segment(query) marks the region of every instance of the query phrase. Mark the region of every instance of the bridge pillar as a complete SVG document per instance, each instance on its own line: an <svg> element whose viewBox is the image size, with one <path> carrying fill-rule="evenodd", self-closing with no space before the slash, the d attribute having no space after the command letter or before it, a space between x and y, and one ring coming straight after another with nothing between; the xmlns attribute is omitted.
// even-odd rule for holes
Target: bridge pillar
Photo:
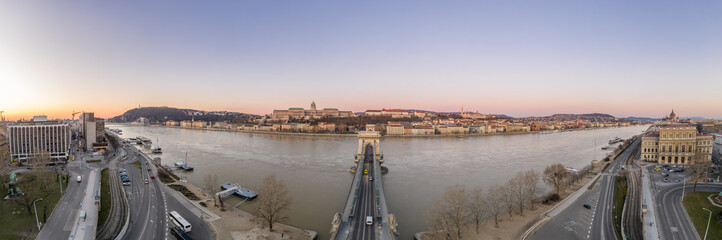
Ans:
<svg viewBox="0 0 722 240"><path fill-rule="evenodd" d="M377 131L360 131L358 134L358 138L359 142L358 146L357 155L355 162L357 162L361 159L363 159L363 152L366 146L370 144L374 148L374 153L381 164L384 161L381 158L380 144L380 140L381 134Z"/></svg>

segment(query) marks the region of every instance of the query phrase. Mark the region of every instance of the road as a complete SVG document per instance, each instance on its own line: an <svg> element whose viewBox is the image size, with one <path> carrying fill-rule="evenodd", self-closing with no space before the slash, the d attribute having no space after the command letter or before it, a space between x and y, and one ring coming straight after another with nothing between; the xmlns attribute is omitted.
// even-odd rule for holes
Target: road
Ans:
<svg viewBox="0 0 722 240"><path fill-rule="evenodd" d="M77 161L69 163L65 169L69 175L68 186L55 208L52 214L41 230L37 239L68 239L79 211L81 202L83 198L85 189L88 185L88 181L82 181L79 183L74 179L79 175L83 175L82 179L89 179L89 168L79 163L80 156L75 156Z"/></svg>
<svg viewBox="0 0 722 240"><path fill-rule="evenodd" d="M130 220L125 239L133 240L148 239L165 239L167 232L167 220L166 207L163 195L160 190L160 183L155 179L151 179L145 163L132 146L127 146L126 149L131 153L127 159L122 164L127 171L132 185L123 187L129 200L130 212ZM137 161L141 161L141 170L131 163ZM145 178L149 180L148 184L144 183ZM117 171L111 174L118 174Z"/></svg>
<svg viewBox="0 0 722 240"><path fill-rule="evenodd" d="M682 184L675 184L661 189L656 194L655 199L656 205L655 210L657 213L657 222L659 226L664 226L658 228L662 239L676 240L681 239L701 239L693 225L681 201L682 196L682 192L688 193L692 191L692 187L688 184L685 189ZM722 185L716 184L710 184L698 183L696 191L722 191Z"/></svg>
<svg viewBox="0 0 722 240"><path fill-rule="evenodd" d="M603 174L598 180L595 186L590 190L585 192L568 207L552 218L538 229L530 239L549 239L562 240L571 239L617 239L614 229L613 222L614 218L612 214L613 208L614 176L629 157L633 154L635 149L642 140L638 138L614 160ZM591 210L585 209L584 204L591 204Z"/></svg>
<svg viewBox="0 0 722 240"><path fill-rule="evenodd" d="M375 198L373 181L369 181L370 176L373 176L374 172L373 157L373 150L369 144L365 152L364 163L363 165L365 170L368 170L368 174L365 174L359 188L358 202L354 211L354 219L352 232L353 239L358 239L371 240L376 239L376 231L374 231L377 227L376 222L377 208ZM374 224L370 225L365 224L367 216L372 216L374 219Z"/></svg>
<svg viewBox="0 0 722 240"><path fill-rule="evenodd" d="M213 239L214 234L207 222L202 219L200 211L186 199L179 194L162 183L159 178L151 179L150 175L157 176L157 169L149 160L145 155L140 153L141 150L131 145L127 145L126 149L131 153L130 156L124 163L131 179L131 186L125 186L126 192L130 200L131 212L131 220L126 239L134 240L139 239L173 239L173 236L169 236L169 228L175 227L168 219L168 212L173 211L177 212L190 223L192 227L192 231L187 233L192 239ZM130 164L135 161L140 161L141 165L141 170ZM148 184L143 183L145 179L149 180Z"/></svg>

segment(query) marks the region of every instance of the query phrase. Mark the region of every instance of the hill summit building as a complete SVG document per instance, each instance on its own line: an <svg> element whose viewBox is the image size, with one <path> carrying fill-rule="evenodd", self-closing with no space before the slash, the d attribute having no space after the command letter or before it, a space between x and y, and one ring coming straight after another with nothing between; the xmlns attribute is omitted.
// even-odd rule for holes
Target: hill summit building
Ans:
<svg viewBox="0 0 722 240"><path fill-rule="evenodd" d="M321 110L317 110L315 102L311 102L310 109L298 108L290 108L287 110L274 110L271 116L271 120L282 120L301 119L305 120L314 119L320 119L324 117L352 117L356 115L351 111L341 111L336 108L325 108Z"/></svg>

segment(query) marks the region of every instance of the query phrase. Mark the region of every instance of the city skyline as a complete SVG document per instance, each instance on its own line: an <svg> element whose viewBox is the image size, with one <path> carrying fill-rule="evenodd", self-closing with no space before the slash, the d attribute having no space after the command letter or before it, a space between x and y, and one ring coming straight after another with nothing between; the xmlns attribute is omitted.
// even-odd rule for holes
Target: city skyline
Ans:
<svg viewBox="0 0 722 240"><path fill-rule="evenodd" d="M465 110L509 115L515 117L548 115L558 113L607 113L616 116L662 117L674 109L683 117L722 118L719 108L722 71L717 65L722 59L722 30L718 28L722 3L712 1L690 4L663 0L652 4L614 1L590 4L563 1L551 3L419 2L372 2L363 4L314 2L275 4L264 2L246 2L218 5L199 3L61 3L44 1L8 3L0 12L0 31L6 38L0 39L0 78L3 83L0 110L9 121L44 114L51 118L70 118L70 111L90 111L101 117L112 117L138 106L166 106L204 110L223 110L265 115L276 109L305 106L316 100L320 108L331 107L358 112L370 109L419 109L443 112L458 112L463 104Z"/></svg>

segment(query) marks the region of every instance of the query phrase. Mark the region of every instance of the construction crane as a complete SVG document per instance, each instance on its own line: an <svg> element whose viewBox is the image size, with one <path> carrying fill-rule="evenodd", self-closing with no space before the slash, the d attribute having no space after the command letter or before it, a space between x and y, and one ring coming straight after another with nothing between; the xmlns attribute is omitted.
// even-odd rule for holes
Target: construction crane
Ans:
<svg viewBox="0 0 722 240"><path fill-rule="evenodd" d="M75 118L74 120L75 116L76 115L80 113L82 112L76 112L74 111L70 114L72 114L72 119L74 122Z"/></svg>

